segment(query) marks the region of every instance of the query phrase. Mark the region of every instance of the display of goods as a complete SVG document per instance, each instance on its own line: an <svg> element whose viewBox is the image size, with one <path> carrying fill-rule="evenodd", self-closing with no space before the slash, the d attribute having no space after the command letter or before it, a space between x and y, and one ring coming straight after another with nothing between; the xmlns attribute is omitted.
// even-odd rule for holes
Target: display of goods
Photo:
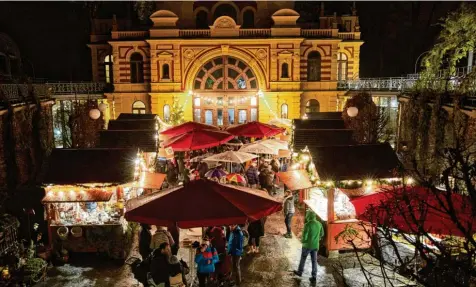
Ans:
<svg viewBox="0 0 476 287"><path fill-rule="evenodd" d="M71 233L73 236L74 237L78 238L82 236L83 232L83 229L81 228L82 227L76 226L71 229Z"/></svg>
<svg viewBox="0 0 476 287"><path fill-rule="evenodd" d="M57 233L60 239L62 240L66 240L68 238L68 234L69 230L66 226L63 226L57 229Z"/></svg>

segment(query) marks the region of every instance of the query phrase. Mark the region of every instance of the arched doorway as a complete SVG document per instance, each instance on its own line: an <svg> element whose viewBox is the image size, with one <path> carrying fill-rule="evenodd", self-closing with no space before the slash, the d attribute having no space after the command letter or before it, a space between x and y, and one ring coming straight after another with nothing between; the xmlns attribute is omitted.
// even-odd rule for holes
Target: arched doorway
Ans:
<svg viewBox="0 0 476 287"><path fill-rule="evenodd" d="M315 99L310 99L312 100L307 101L306 106L306 113L308 116L312 116L312 115L320 112L320 105L319 101Z"/></svg>
<svg viewBox="0 0 476 287"><path fill-rule="evenodd" d="M194 79L193 86L194 91L193 108L194 121L221 126L225 126L258 120L258 102L257 95L258 89L258 81L252 69L244 62L236 58L229 56L219 56L205 63L198 71Z"/></svg>

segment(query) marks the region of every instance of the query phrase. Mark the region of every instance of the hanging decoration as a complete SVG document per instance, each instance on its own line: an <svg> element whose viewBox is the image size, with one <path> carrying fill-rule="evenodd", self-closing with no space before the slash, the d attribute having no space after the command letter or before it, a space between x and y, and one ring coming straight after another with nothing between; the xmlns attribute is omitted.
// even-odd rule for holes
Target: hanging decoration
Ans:
<svg viewBox="0 0 476 287"><path fill-rule="evenodd" d="M102 104L101 102L98 106L99 111L103 112L103 114L106 110L108 106L107 104L102 102Z"/></svg>
<svg viewBox="0 0 476 287"><path fill-rule="evenodd" d="M101 114L100 110L95 108L89 111L89 117L94 120L96 120L100 118Z"/></svg>

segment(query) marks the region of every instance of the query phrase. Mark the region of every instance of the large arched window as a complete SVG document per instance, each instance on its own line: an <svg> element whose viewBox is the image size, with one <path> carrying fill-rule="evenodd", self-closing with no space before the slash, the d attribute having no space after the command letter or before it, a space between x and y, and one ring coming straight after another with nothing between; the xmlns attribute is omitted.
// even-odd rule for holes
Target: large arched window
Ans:
<svg viewBox="0 0 476 287"><path fill-rule="evenodd" d="M318 101L319 100L314 99L310 99L306 104L306 114L318 113L320 110L320 105Z"/></svg>
<svg viewBox="0 0 476 287"><path fill-rule="evenodd" d="M143 83L144 81L144 72L143 68L144 64L142 55L141 54L136 52L131 55L130 60L130 75L131 83Z"/></svg>
<svg viewBox="0 0 476 287"><path fill-rule="evenodd" d="M281 66L281 78L289 78L289 65L287 63L283 63Z"/></svg>
<svg viewBox="0 0 476 287"><path fill-rule="evenodd" d="M320 53L316 51L312 51L308 56L307 65L307 81L320 81L321 79L321 57Z"/></svg>
<svg viewBox="0 0 476 287"><path fill-rule="evenodd" d="M162 71L161 78L164 79L170 79L169 64L163 64L162 67Z"/></svg>
<svg viewBox="0 0 476 287"><path fill-rule="evenodd" d="M164 104L163 111L164 121L168 122L170 119L170 107L167 103L165 106Z"/></svg>
<svg viewBox="0 0 476 287"><path fill-rule="evenodd" d="M0 54L0 74L8 74L8 59L6 55L2 54Z"/></svg>
<svg viewBox="0 0 476 287"><path fill-rule="evenodd" d="M113 56L111 55L107 55L104 59L105 78L106 83L113 83Z"/></svg>
<svg viewBox="0 0 476 287"><path fill-rule="evenodd" d="M243 13L243 22L241 27L244 28L254 28L254 14L253 10L249 10L251 9L247 10Z"/></svg>
<svg viewBox="0 0 476 287"><path fill-rule="evenodd" d="M288 105L286 104L282 104L281 107L281 118L283 119L287 119L288 117Z"/></svg>
<svg viewBox="0 0 476 287"><path fill-rule="evenodd" d="M346 54L341 52L339 54L338 52L337 63L338 67L337 68L337 77L338 81L343 81L347 80L347 76L348 70L347 72L348 63L348 59Z"/></svg>
<svg viewBox="0 0 476 287"><path fill-rule="evenodd" d="M135 101L132 106L132 113L135 114L145 114L146 112L146 108L145 104L141 101Z"/></svg>
<svg viewBox="0 0 476 287"><path fill-rule="evenodd" d="M242 61L235 58L225 56L216 58L204 64L197 74L194 83L194 90L242 90L257 89L257 80L252 70Z"/></svg>
<svg viewBox="0 0 476 287"><path fill-rule="evenodd" d="M213 17L213 21L222 16L228 16L232 18L233 18L234 21L237 22L237 13L236 8L229 4L221 4L215 9Z"/></svg>
<svg viewBox="0 0 476 287"><path fill-rule="evenodd" d="M195 24L196 22L196 28L199 29L209 29L208 18L208 14L206 11L202 10L196 14Z"/></svg>

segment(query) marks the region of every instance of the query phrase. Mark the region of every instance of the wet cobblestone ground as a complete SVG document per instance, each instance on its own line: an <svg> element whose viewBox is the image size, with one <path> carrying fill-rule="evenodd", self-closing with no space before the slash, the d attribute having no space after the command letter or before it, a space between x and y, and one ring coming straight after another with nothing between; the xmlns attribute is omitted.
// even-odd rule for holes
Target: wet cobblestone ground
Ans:
<svg viewBox="0 0 476 287"><path fill-rule="evenodd" d="M343 269L359 267L355 255L351 253L342 254L336 259L329 259L319 256L318 261L319 266L316 285L309 282L311 267L310 257L308 258L303 276L299 277L293 275L292 271L297 269L300 257L301 243L295 234L291 240L283 237L285 230L283 214L281 212L268 217L265 228L266 235L261 240L260 254L245 255L241 264L243 281L240 287L256 287L260 286L283 287L296 287L319 286L325 287L340 286L345 286L342 279ZM128 265L123 265L97 256L93 254L86 254L79 257L73 257L70 263L63 266L50 268L46 281L38 284L34 287L87 287L94 286L107 287L112 286L116 287L143 286L134 277ZM293 220L293 233L300 236L304 222L302 212L297 210ZM180 249L179 257L188 262L189 258L188 250ZM130 255L139 256L137 249L137 237ZM371 257L365 260L373 260Z"/></svg>

